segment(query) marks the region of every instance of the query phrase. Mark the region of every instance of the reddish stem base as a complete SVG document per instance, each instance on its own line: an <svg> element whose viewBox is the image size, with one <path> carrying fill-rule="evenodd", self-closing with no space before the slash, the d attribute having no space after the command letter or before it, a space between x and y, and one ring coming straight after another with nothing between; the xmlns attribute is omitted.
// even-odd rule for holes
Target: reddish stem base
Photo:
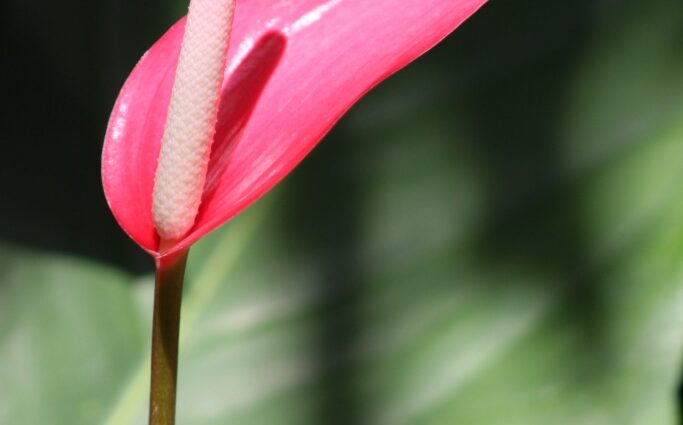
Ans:
<svg viewBox="0 0 683 425"><path fill-rule="evenodd" d="M151 387L149 417L149 425L175 425L176 384L177 374L180 315L182 291L187 255L187 250L183 252L156 260L156 274L154 304L151 359Z"/></svg>

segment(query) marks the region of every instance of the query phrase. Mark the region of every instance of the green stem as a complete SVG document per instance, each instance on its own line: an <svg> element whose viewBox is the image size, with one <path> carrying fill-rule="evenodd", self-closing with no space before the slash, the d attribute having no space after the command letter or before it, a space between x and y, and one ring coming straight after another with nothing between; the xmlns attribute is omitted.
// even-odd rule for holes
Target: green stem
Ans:
<svg viewBox="0 0 683 425"><path fill-rule="evenodd" d="M152 342L151 365L151 387L149 417L149 425L174 425L175 419L176 384L177 372L179 331L182 290L188 250L180 253L158 259L156 263L156 275L154 301Z"/></svg>

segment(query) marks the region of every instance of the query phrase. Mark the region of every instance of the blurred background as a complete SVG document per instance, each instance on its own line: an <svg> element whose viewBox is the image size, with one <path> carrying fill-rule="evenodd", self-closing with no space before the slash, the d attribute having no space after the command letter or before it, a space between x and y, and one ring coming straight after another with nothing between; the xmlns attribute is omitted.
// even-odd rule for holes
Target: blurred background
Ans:
<svg viewBox="0 0 683 425"><path fill-rule="evenodd" d="M247 212L197 246L190 260L184 319L178 416L180 424L676 424L683 326L683 3L679 0L578 0L570 2L492 0L441 45L366 96L283 184ZM108 116L121 84L142 53L184 12L186 0L25 1L9 0L2 5L3 161L0 176L0 424L144 424L151 262L117 226L102 196L99 155Z"/></svg>

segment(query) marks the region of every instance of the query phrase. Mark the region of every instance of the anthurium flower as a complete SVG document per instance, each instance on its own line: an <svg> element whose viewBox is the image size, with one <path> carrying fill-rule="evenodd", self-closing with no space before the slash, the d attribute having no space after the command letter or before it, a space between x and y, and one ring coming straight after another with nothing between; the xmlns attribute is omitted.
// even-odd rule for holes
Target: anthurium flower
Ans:
<svg viewBox="0 0 683 425"><path fill-rule="evenodd" d="M377 84L434 46L480 7L486 0L237 0L228 46L219 69L219 97L209 134L214 142L199 156L205 158L204 174L190 186L189 194L176 197L197 199L198 209L178 227L171 223L167 236L160 237L161 229L168 220L153 213L155 182L162 144L186 22L183 18L155 43L139 62L123 86L110 118L102 158L102 176L106 198L118 222L134 241L156 258L184 250L204 235L237 214L265 193L290 172L359 98ZM207 129L183 130L188 135L202 134ZM171 165L168 179L173 180L175 165ZM168 243L160 247L161 238Z"/></svg>

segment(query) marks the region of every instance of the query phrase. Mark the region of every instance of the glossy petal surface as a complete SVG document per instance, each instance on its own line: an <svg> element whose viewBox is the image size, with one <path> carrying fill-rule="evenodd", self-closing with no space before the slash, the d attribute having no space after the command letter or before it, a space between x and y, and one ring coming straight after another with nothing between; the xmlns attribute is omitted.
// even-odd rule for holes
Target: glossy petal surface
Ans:
<svg viewBox="0 0 683 425"><path fill-rule="evenodd" d="M186 247L239 212L266 192L296 166L353 103L372 87L435 45L481 6L485 0L408 0L400 2L385 0L366 2L355 0L306 0L294 2L286 0L242 0L237 6L214 145L202 202L194 227L171 251ZM166 33L139 62L122 89L111 116L103 153L102 172L105 194L116 219L128 234L149 253L157 254L158 244L151 213L151 196L160 143L184 27L182 19Z"/></svg>

